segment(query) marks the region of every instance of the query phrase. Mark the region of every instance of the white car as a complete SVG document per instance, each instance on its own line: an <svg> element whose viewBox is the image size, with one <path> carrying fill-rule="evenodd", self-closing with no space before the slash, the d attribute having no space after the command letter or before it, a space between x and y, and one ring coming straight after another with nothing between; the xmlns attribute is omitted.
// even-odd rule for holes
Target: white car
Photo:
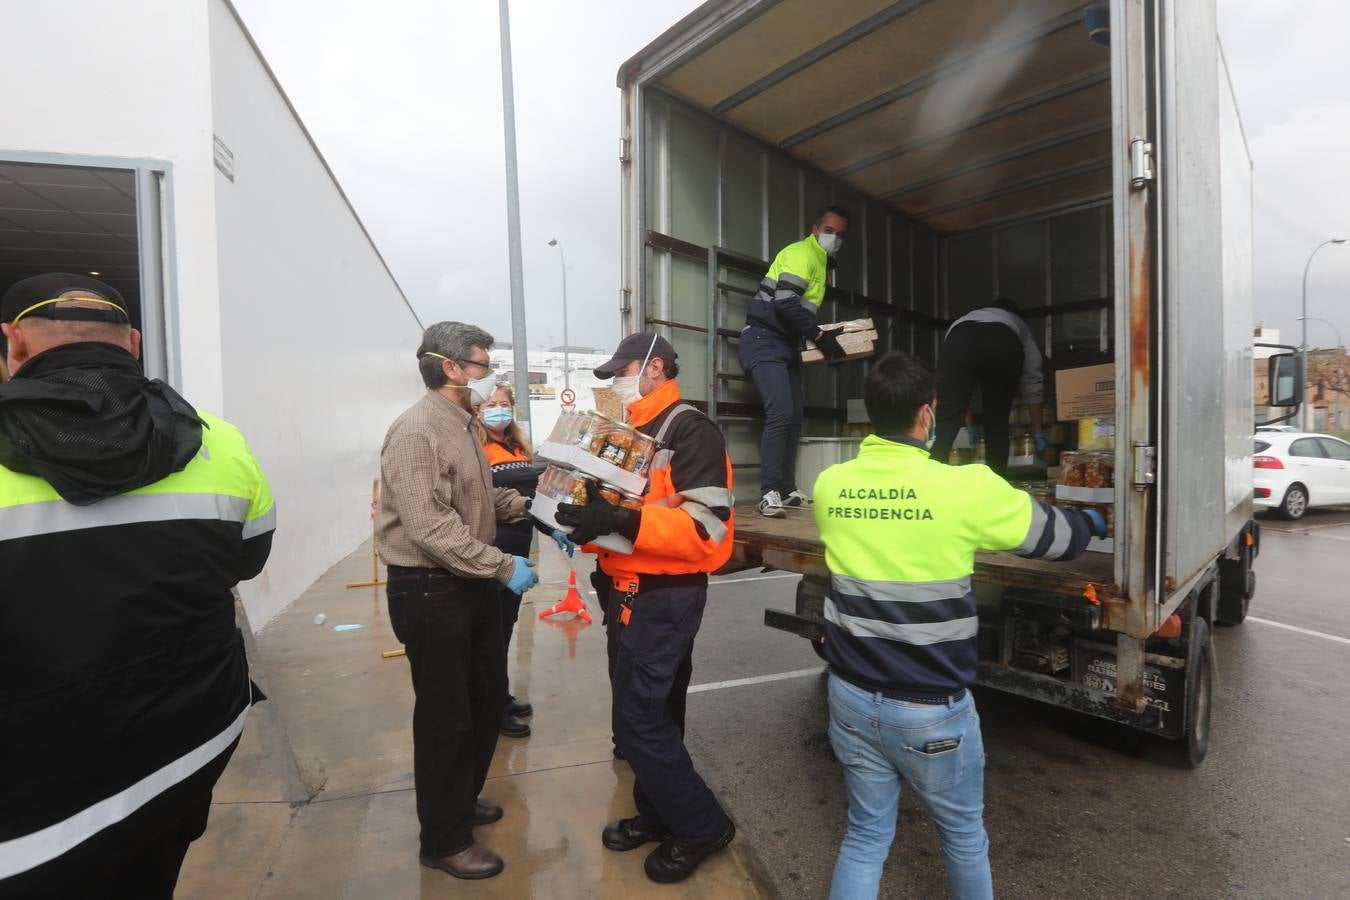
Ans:
<svg viewBox="0 0 1350 900"><path fill-rule="evenodd" d="M1256 507L1274 509L1285 519L1300 519L1310 507L1350 503L1350 443L1332 436L1312 433L1262 431L1255 436L1254 481Z"/></svg>

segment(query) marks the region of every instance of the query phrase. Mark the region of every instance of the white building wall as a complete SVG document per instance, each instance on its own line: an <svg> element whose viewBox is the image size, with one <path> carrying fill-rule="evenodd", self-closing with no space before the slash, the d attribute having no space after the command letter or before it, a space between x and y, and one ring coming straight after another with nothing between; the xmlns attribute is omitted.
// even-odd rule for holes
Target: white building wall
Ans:
<svg viewBox="0 0 1350 900"><path fill-rule="evenodd" d="M369 499L384 433L393 419L423 394L414 355L422 331L394 280L226 0L208 0L214 132L234 153L234 181L215 173L216 245L219 259L224 380L224 415L243 430L264 468L278 501L278 526L271 561L261 577L240 587L254 628L260 628L332 564L370 536ZM209 133L202 148L210 161Z"/></svg>
<svg viewBox="0 0 1350 900"><path fill-rule="evenodd" d="M213 194L210 73L206 3L181 0L138 0L134 8L104 0L0 0L0 149L0 157L15 152L166 161L171 164L169 216L175 228L176 253L171 269L182 355L182 391L189 400L209 411L222 408L220 327Z"/></svg>

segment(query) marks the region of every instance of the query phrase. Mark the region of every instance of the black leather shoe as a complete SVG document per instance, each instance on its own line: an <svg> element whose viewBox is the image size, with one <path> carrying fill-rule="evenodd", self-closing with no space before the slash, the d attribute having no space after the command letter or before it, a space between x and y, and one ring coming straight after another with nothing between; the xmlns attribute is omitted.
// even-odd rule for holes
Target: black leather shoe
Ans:
<svg viewBox="0 0 1350 900"><path fill-rule="evenodd" d="M466 849L457 853L444 856L433 856L422 852L419 858L422 865L441 870L459 879L474 880L490 878L500 873L504 868L504 863L496 853L474 842Z"/></svg>
<svg viewBox="0 0 1350 900"><path fill-rule="evenodd" d="M659 883L672 883L684 880L694 873L700 864L715 852L727 846L735 836L736 828L729 818L722 836L711 842L696 842L673 837L666 840L648 856L645 862L645 871L650 879Z"/></svg>
<svg viewBox="0 0 1350 900"><path fill-rule="evenodd" d="M497 803L479 797L475 802L473 815L471 821L474 826L480 826L490 824L500 820L504 814L503 808Z"/></svg>
<svg viewBox="0 0 1350 900"><path fill-rule="evenodd" d="M531 735L531 729L528 723L508 712L503 715L500 727L500 734L504 736L522 738Z"/></svg>
<svg viewBox="0 0 1350 900"><path fill-rule="evenodd" d="M651 828L642 823L638 817L632 817L608 824L602 832L602 842L607 849L622 852L632 850L650 842L661 841L669 837L669 832L663 828Z"/></svg>
<svg viewBox="0 0 1350 900"><path fill-rule="evenodd" d="M615 759L620 760L626 760L626 756L620 748L615 744L612 749L612 754Z"/></svg>
<svg viewBox="0 0 1350 900"><path fill-rule="evenodd" d="M532 704L519 700L512 695L508 694L507 698L506 713L520 718L524 718L532 716L533 712Z"/></svg>

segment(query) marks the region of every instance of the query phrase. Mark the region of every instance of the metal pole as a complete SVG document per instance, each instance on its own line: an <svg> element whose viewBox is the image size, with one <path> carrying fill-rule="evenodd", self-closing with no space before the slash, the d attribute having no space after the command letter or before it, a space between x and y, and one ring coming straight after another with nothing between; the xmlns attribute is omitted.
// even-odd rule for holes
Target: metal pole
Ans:
<svg viewBox="0 0 1350 900"><path fill-rule="evenodd" d="M512 317L512 336L515 394L517 398L517 417L528 436L530 433L529 372L520 230L519 196L508 0L499 0L500 31L507 200L509 264Z"/></svg>
<svg viewBox="0 0 1350 900"><path fill-rule="evenodd" d="M1331 238L1318 245L1311 253L1305 265L1302 281L1302 303L1300 320L1302 324L1301 341L1299 349L1305 399L1302 411L1303 426L1305 431L1310 431L1313 425L1312 410L1312 405L1307 395L1308 355L1307 332L1307 277L1312 262L1318 251L1329 244L1345 244L1345 238Z"/></svg>
<svg viewBox="0 0 1350 900"><path fill-rule="evenodd" d="M1338 327L1331 321L1324 318L1307 316L1303 316L1299 318L1304 320L1306 330L1306 321L1317 321L1326 324L1333 329L1337 337L1337 348L1343 348L1344 344Z"/></svg>
<svg viewBox="0 0 1350 900"><path fill-rule="evenodd" d="M570 390L570 371L568 325L565 254L561 242L555 238L548 242L550 246L556 246L559 252L562 271L562 305L563 327L564 387Z"/></svg>

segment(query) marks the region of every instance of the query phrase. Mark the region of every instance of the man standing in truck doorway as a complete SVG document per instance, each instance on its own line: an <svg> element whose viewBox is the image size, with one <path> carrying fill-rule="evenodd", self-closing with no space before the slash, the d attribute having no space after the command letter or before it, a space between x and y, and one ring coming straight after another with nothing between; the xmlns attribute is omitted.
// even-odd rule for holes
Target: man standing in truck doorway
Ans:
<svg viewBox="0 0 1350 900"><path fill-rule="evenodd" d="M941 837L949 892L956 900L986 900L993 897L983 813L983 749L978 717L969 688L976 678L978 621L972 577L976 549L1004 550L1032 559L1069 560L1083 553L1091 536L1106 536L1105 522L1097 512L1060 509L1035 500L982 465L950 467L930 459L925 447L936 426L933 376L909 354L890 353L874 365L864 384L864 404L875 430L854 460L827 468L814 486L814 511L824 545L831 583L824 603L831 745L843 766L849 797L848 827L837 858L830 895L835 900L875 898L895 827L902 782L911 787L931 816Z"/></svg>
<svg viewBox="0 0 1350 900"><path fill-rule="evenodd" d="M795 467L804 414L801 353L802 339L811 339L830 362L841 359L845 354L834 335L819 328L819 309L825 295L827 275L848 229L849 213L839 206L828 206L820 212L808 236L783 248L775 258L751 302L737 352L742 367L752 379L760 395L765 411L760 460L762 498L759 505L761 516L780 518L786 515L784 507L803 507L809 499L795 487Z"/></svg>
<svg viewBox="0 0 1350 900"><path fill-rule="evenodd" d="M947 462L955 436L963 424L975 390L980 389L987 466L1000 475L1006 475L1009 457L1009 418L1017 391L1029 408L1036 453L1043 453L1047 445L1043 427L1043 377L1042 356L1025 321L1018 314L1013 301L1001 297L991 306L976 309L956 321L947 332L938 363L937 379L938 421L932 459Z"/></svg>

